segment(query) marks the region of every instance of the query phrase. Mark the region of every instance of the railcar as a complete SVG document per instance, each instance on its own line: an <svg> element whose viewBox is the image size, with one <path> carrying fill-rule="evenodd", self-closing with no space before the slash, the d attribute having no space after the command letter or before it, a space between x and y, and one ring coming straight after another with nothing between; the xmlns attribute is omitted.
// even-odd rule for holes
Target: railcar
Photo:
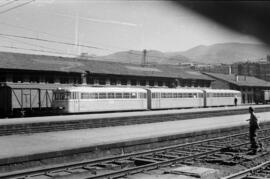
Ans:
<svg viewBox="0 0 270 179"><path fill-rule="evenodd" d="M204 95L205 101L204 99L205 104L203 104L207 107L212 106L225 106L234 105L234 99L237 98L237 104L241 104L242 103L241 98L241 93L240 91L223 89L204 89Z"/></svg>
<svg viewBox="0 0 270 179"><path fill-rule="evenodd" d="M127 88L95 87L69 87L71 88L66 88L54 90L54 93L52 107L54 108L58 108L61 112L66 113L78 113L91 112L114 111L139 110L147 110L147 100L146 96L147 92L145 89L135 88Z"/></svg>
<svg viewBox="0 0 270 179"><path fill-rule="evenodd" d="M147 89L148 93L147 97L148 101L148 109L160 109L179 108L200 107L201 107L205 106L204 105L203 91L198 89L187 89L179 88L171 89L154 88L150 89Z"/></svg>

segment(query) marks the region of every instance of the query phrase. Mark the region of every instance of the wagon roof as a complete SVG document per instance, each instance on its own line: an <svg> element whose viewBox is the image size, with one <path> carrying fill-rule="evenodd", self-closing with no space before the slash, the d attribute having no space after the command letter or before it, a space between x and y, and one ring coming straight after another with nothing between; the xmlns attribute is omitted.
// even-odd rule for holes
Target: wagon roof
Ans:
<svg viewBox="0 0 270 179"><path fill-rule="evenodd" d="M0 87L8 87L14 89L25 89L29 88L34 89L56 89L62 87L62 88L65 87L70 87L75 85L63 84L56 84L40 83L12 83L6 82L4 83L0 83Z"/></svg>
<svg viewBox="0 0 270 179"><path fill-rule="evenodd" d="M64 57L54 56L41 55L25 54L5 52L0 52L0 69L24 70L45 71L82 73L102 74L111 75L119 75L140 76L173 78L205 80L213 80L213 79L196 71L186 68L182 68L178 66L166 65L148 65L144 66L132 64L124 63L120 63L105 61L92 60L88 60L77 58Z"/></svg>

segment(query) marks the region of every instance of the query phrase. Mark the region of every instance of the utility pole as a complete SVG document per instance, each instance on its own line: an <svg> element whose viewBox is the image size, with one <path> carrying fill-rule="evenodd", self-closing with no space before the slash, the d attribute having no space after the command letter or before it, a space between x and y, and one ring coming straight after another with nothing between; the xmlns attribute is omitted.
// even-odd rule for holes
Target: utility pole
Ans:
<svg viewBox="0 0 270 179"><path fill-rule="evenodd" d="M142 66L145 66L147 62L146 60L146 56L147 50L145 48L143 51L142 64Z"/></svg>
<svg viewBox="0 0 270 179"><path fill-rule="evenodd" d="M78 54L79 55L81 55L81 49L79 45L79 16L77 11L75 19L75 41L76 47L75 47Z"/></svg>

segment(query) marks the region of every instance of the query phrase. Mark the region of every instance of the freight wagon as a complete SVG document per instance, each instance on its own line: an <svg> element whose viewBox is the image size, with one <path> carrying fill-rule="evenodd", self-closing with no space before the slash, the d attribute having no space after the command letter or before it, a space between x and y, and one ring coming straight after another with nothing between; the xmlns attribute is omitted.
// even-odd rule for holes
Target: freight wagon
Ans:
<svg viewBox="0 0 270 179"><path fill-rule="evenodd" d="M52 97L53 93L52 94L53 89L57 89L60 85L52 84L34 84L28 83L30 84L20 83L0 83L0 109L1 117L21 116L28 115L26 116L37 114L41 114L46 113L51 110Z"/></svg>

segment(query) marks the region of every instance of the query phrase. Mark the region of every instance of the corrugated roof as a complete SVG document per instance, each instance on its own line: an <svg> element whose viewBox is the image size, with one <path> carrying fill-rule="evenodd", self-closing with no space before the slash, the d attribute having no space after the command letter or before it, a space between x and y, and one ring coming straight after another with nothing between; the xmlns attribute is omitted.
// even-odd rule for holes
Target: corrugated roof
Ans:
<svg viewBox="0 0 270 179"><path fill-rule="evenodd" d="M95 74L121 75L139 76L158 77L190 79L213 80L213 79L207 76L195 71L181 68L177 66L162 65L150 66L143 66L131 64L120 63L104 61L86 60L74 58L65 57L61 57L41 55L25 54L5 52L0 52L0 69L9 69L32 70L45 71L68 72L82 73L89 72Z"/></svg>
<svg viewBox="0 0 270 179"><path fill-rule="evenodd" d="M245 76L237 75L238 80L236 80L236 75L232 74L232 75L221 74L215 73L203 73L209 75L211 77L222 80L235 85L240 86L260 87L270 87L270 82L265 81L252 76Z"/></svg>

